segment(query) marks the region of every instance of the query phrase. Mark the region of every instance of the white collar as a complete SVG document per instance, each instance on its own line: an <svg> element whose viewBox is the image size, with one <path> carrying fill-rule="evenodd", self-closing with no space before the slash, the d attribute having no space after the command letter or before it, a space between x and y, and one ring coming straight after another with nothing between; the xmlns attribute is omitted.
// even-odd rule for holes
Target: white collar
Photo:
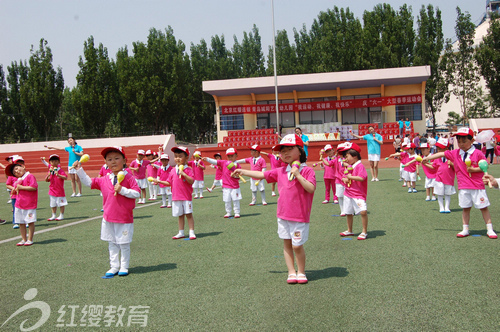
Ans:
<svg viewBox="0 0 500 332"><path fill-rule="evenodd" d="M461 149L459 150L459 154L460 156L464 156L465 152L467 152L469 157L470 156L471 156L475 149L477 149L473 146L475 145L471 145L470 149L466 150L468 151L464 151Z"/></svg>
<svg viewBox="0 0 500 332"><path fill-rule="evenodd" d="M24 180L30 173L29 171L26 171L24 175L20 178L20 180Z"/></svg>
<svg viewBox="0 0 500 332"><path fill-rule="evenodd" d="M358 160L358 161L354 163L351 167L354 169L357 165L361 163L361 160Z"/></svg>

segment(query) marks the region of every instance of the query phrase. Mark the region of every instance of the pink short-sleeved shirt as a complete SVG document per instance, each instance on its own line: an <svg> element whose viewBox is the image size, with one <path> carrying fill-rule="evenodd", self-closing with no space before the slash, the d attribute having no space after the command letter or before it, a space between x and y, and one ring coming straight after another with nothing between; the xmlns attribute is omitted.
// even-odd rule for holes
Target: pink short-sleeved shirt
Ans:
<svg viewBox="0 0 500 332"><path fill-rule="evenodd" d="M100 177L103 177L110 173L112 173L112 172L105 163L101 168L99 174Z"/></svg>
<svg viewBox="0 0 500 332"><path fill-rule="evenodd" d="M344 193L344 196L357 199L362 199L366 201L367 193L367 173L365 168L362 164L361 161L357 161L356 163L352 165L353 169L351 173L352 176L358 176L363 178L363 181L358 181L352 180L350 186L346 186Z"/></svg>
<svg viewBox="0 0 500 332"><path fill-rule="evenodd" d="M17 178L13 176L8 176L6 183L6 185L14 186L17 180ZM17 198L17 194L14 194L12 191L11 194L11 199L15 199Z"/></svg>
<svg viewBox="0 0 500 332"><path fill-rule="evenodd" d="M430 164L435 168L431 169L429 168L424 165L426 163L422 163L422 168L427 178L432 179L436 178L438 168L436 167L434 167L434 161Z"/></svg>
<svg viewBox="0 0 500 332"><path fill-rule="evenodd" d="M49 195L55 197L65 197L64 182L65 180L59 177L55 174L51 174L49 180ZM60 168L56 171L62 176L67 176L65 172L61 169Z"/></svg>
<svg viewBox="0 0 500 332"><path fill-rule="evenodd" d="M113 181L115 175L111 173L103 177L92 179L91 189L97 189L102 192L103 200L103 211L104 209L103 219L112 223L120 223L124 224L129 223L133 223L133 210L135 207L135 199L128 198L120 194L115 195ZM120 184L124 187L139 192L140 190L135 179L131 174L127 172L124 179Z"/></svg>
<svg viewBox="0 0 500 332"><path fill-rule="evenodd" d="M310 222L311 209L314 195L313 193L308 193L302 186L297 179L289 181L287 167L281 167L264 172L265 180L269 183L278 183L279 198L277 204L277 217L285 220L308 223ZM315 186L316 184L315 171L311 168L306 166L301 169L300 173L304 178Z"/></svg>
<svg viewBox="0 0 500 332"><path fill-rule="evenodd" d="M485 189L484 184L482 178L484 174L483 172L468 173L465 163L459 153L461 149L449 150L445 151L445 157L454 163L454 169L457 179L458 189ZM478 167L478 162L485 159L484 154L480 150L474 149L469 157L471 161L471 167Z"/></svg>
<svg viewBox="0 0 500 332"><path fill-rule="evenodd" d="M170 165L166 165L168 166L162 166L160 167L162 168L158 169L157 176L161 181L169 181L167 180L170 173L174 168L170 167ZM169 187L168 186L160 183L159 185L161 188L165 187Z"/></svg>
<svg viewBox="0 0 500 332"><path fill-rule="evenodd" d="M172 192L172 201L192 201L192 196L193 190L192 185L188 183L184 177L179 178L178 169L178 165L168 174L167 181L170 183ZM188 166L184 168L184 173L186 173L189 177L194 178L193 169Z"/></svg>
<svg viewBox="0 0 500 332"><path fill-rule="evenodd" d="M241 168L241 167L238 163L236 167L233 166L230 170L226 167L233 162L226 160L217 160L217 166L220 166L222 169L222 187L225 188L235 189L239 188L239 180L240 179L231 177L231 173L237 168Z"/></svg>
<svg viewBox="0 0 500 332"><path fill-rule="evenodd" d="M157 164L157 161L153 163L150 162L147 166L147 176L150 177L157 178L157 168L152 165Z"/></svg>
<svg viewBox="0 0 500 332"><path fill-rule="evenodd" d="M131 162L129 167L135 168L139 167L138 171L133 171L133 174L136 179L145 179L146 177L146 173L147 167L150 163L150 161L146 159L144 159L140 162L136 159Z"/></svg>
<svg viewBox="0 0 500 332"><path fill-rule="evenodd" d="M344 175L345 168L343 164L343 158L340 157L335 160L336 164L335 168L336 172L335 183L338 184L345 186L345 185L342 180L341 180Z"/></svg>
<svg viewBox="0 0 500 332"><path fill-rule="evenodd" d="M204 170L197 165L199 165L204 167L205 165L202 160L198 161L194 160L196 161L190 161L188 162L188 166L192 168L194 175L194 180L197 181L204 181Z"/></svg>
<svg viewBox="0 0 500 332"><path fill-rule="evenodd" d="M336 177L336 172L335 168L336 162L335 164L336 158L325 157L327 158L325 158L328 162L328 166L325 166L324 169L324 179L335 179Z"/></svg>
<svg viewBox="0 0 500 332"><path fill-rule="evenodd" d="M419 162L414 162L409 165L405 167L405 171L409 172L410 173L416 172L417 164L418 166ZM405 163L409 162L414 160L416 156L416 154L413 155L408 157Z"/></svg>
<svg viewBox="0 0 500 332"><path fill-rule="evenodd" d="M280 159L279 159L273 154L268 154L269 160L270 158L271 169L279 168L288 165Z"/></svg>
<svg viewBox="0 0 500 332"><path fill-rule="evenodd" d="M400 163L402 164L406 164L409 160L409 154L407 152L403 151L402 153L401 151L400 158Z"/></svg>
<svg viewBox="0 0 500 332"><path fill-rule="evenodd" d="M36 191L32 191L20 190L17 195L15 206L16 208L26 210L33 209L37 209L38 195L38 184L35 177L27 171L22 177L17 180L14 186L20 185L32 187L37 189Z"/></svg>
<svg viewBox="0 0 500 332"><path fill-rule="evenodd" d="M251 166L251 170L254 171L262 171L265 167L266 169L267 165L264 159L260 156L256 158L251 157L247 158L245 158L246 163L250 164ZM257 180L259 179L255 179L253 180Z"/></svg>
<svg viewBox="0 0 500 332"><path fill-rule="evenodd" d="M221 180L223 175L221 174L223 174L222 167L217 165L215 165L216 172L215 175L215 180Z"/></svg>
<svg viewBox="0 0 500 332"><path fill-rule="evenodd" d="M440 182L446 185L450 185L454 186L455 182L455 174L454 170L451 166L449 167L447 162L446 160L444 161L440 158L433 160L433 164L431 165L437 169L436 176L436 181Z"/></svg>

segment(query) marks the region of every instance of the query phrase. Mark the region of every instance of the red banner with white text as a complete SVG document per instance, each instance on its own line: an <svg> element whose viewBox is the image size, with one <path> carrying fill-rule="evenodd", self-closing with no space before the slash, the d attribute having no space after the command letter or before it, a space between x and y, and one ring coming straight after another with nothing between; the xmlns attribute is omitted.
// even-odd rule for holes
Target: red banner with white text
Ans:
<svg viewBox="0 0 500 332"><path fill-rule="evenodd" d="M346 100L311 102L297 103L279 104L279 112L289 112L312 111L339 109L365 108L370 107L379 107L395 105L415 104L422 103L422 95L416 95L394 96L371 98ZM247 114L271 113L276 112L275 104L270 105L250 105L228 106L221 106L221 115Z"/></svg>

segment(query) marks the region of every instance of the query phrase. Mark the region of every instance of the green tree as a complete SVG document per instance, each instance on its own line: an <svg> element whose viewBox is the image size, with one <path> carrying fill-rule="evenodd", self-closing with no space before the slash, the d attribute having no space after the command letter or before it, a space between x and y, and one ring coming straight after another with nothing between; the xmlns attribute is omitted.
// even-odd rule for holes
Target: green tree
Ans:
<svg viewBox="0 0 500 332"><path fill-rule="evenodd" d="M62 100L62 94L64 87L64 81L61 68L54 70L52 63L53 58L51 50L46 40L41 38L38 51L31 49L31 56L29 60L29 70L27 80L21 82L21 87L20 91L21 97L21 108L23 115L27 118L29 126L29 133L32 137L42 137L47 140L57 117Z"/></svg>
<svg viewBox="0 0 500 332"><path fill-rule="evenodd" d="M9 141L9 137L11 133L11 128L9 127L10 119L10 114L8 100L8 92L5 74L2 65L0 65L0 130L3 134L0 138L0 143L5 143Z"/></svg>
<svg viewBox="0 0 500 332"><path fill-rule="evenodd" d="M296 54L295 47L290 44L286 30L278 30L277 35L275 38L276 47L277 71L277 75L291 75L297 73L297 59ZM268 76L274 75L273 47L269 45L268 61L267 59L268 66L266 72Z"/></svg>
<svg viewBox="0 0 500 332"><path fill-rule="evenodd" d="M475 26L472 22L469 13L462 13L461 9L457 6L457 17L455 29L457 40L457 50L450 50L449 46L445 54L448 58L447 80L452 83L449 90L457 97L460 103L461 111L464 124L468 123L469 115L470 110L478 98L479 92L479 81L478 68L475 57L474 42Z"/></svg>
<svg viewBox="0 0 500 332"><path fill-rule="evenodd" d="M493 102L494 109L500 110L500 21L497 14L490 19L490 26L488 30L488 35L484 37L482 42L476 51L476 59L479 65L481 74L484 78L489 89Z"/></svg>
<svg viewBox="0 0 500 332"><path fill-rule="evenodd" d="M105 131L108 122L113 116L118 106L118 90L116 74L116 67L113 61L109 60L107 48L100 43L98 47L94 47L94 39L92 35L84 43L84 55L80 57L78 64L80 68L77 78L77 85L72 92L73 101L73 105L83 124L85 135L101 137Z"/></svg>
<svg viewBox="0 0 500 332"><path fill-rule="evenodd" d="M253 77L260 77L265 75L265 67L264 65L265 61L262 50L261 39L258 29L254 23L251 33L243 32L243 39L240 45L237 38L238 37L234 36L233 54L237 71L240 77L244 78Z"/></svg>
<svg viewBox="0 0 500 332"><path fill-rule="evenodd" d="M315 58L313 40L307 31L306 27L307 26L303 25L301 30L297 31L294 27L294 39L296 47L297 61L297 74L316 73Z"/></svg>
<svg viewBox="0 0 500 332"><path fill-rule="evenodd" d="M442 28L441 12L438 8L435 12L433 5L428 5L426 9L423 5L417 20L417 33L415 47L415 52L414 65L418 66L425 65L430 65L431 72L426 84L425 98L427 107L426 112L433 122L433 128L436 128L436 114L441 108L443 102L448 102L449 98L448 91L449 82L447 82L445 73L447 66L447 57L441 57L444 46L444 38Z"/></svg>
<svg viewBox="0 0 500 332"><path fill-rule="evenodd" d="M72 137L80 138L88 136L92 134L87 132L83 124L83 119L79 115L75 108L73 101L74 100L73 93L75 89L71 90L68 86L63 91L63 99L56 122L56 126L54 126L52 136L57 137L60 139L66 139L68 133L72 133Z"/></svg>
<svg viewBox="0 0 500 332"><path fill-rule="evenodd" d="M29 69L26 62L20 61L19 64L15 61L7 67L8 73L7 80L9 88L8 93L8 105L7 109L9 113L9 117L12 135L16 141L22 142L26 141L28 137L30 137L28 124L30 120L22 114L21 105L21 83L27 80Z"/></svg>
<svg viewBox="0 0 500 332"><path fill-rule="evenodd" d="M221 36L216 35L211 38L210 48L208 53L210 70L208 79L213 80L227 79L238 78L232 54L226 47L225 43L225 39L223 35Z"/></svg>

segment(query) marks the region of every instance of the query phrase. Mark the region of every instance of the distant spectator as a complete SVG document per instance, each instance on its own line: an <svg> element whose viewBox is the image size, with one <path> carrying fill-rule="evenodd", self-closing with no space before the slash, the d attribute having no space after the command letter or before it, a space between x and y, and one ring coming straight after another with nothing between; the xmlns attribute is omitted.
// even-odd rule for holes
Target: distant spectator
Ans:
<svg viewBox="0 0 500 332"><path fill-rule="evenodd" d="M404 133L404 125L403 118L400 118L399 122L398 120L399 130L399 134L400 138L403 137Z"/></svg>
<svg viewBox="0 0 500 332"><path fill-rule="evenodd" d="M401 150L401 139L399 135L397 135L393 143L394 148L396 153L400 152Z"/></svg>
<svg viewBox="0 0 500 332"><path fill-rule="evenodd" d="M405 126L405 130L406 134L410 134L411 132L411 120L410 122L408 118L406 118L406 120L404 124Z"/></svg>

